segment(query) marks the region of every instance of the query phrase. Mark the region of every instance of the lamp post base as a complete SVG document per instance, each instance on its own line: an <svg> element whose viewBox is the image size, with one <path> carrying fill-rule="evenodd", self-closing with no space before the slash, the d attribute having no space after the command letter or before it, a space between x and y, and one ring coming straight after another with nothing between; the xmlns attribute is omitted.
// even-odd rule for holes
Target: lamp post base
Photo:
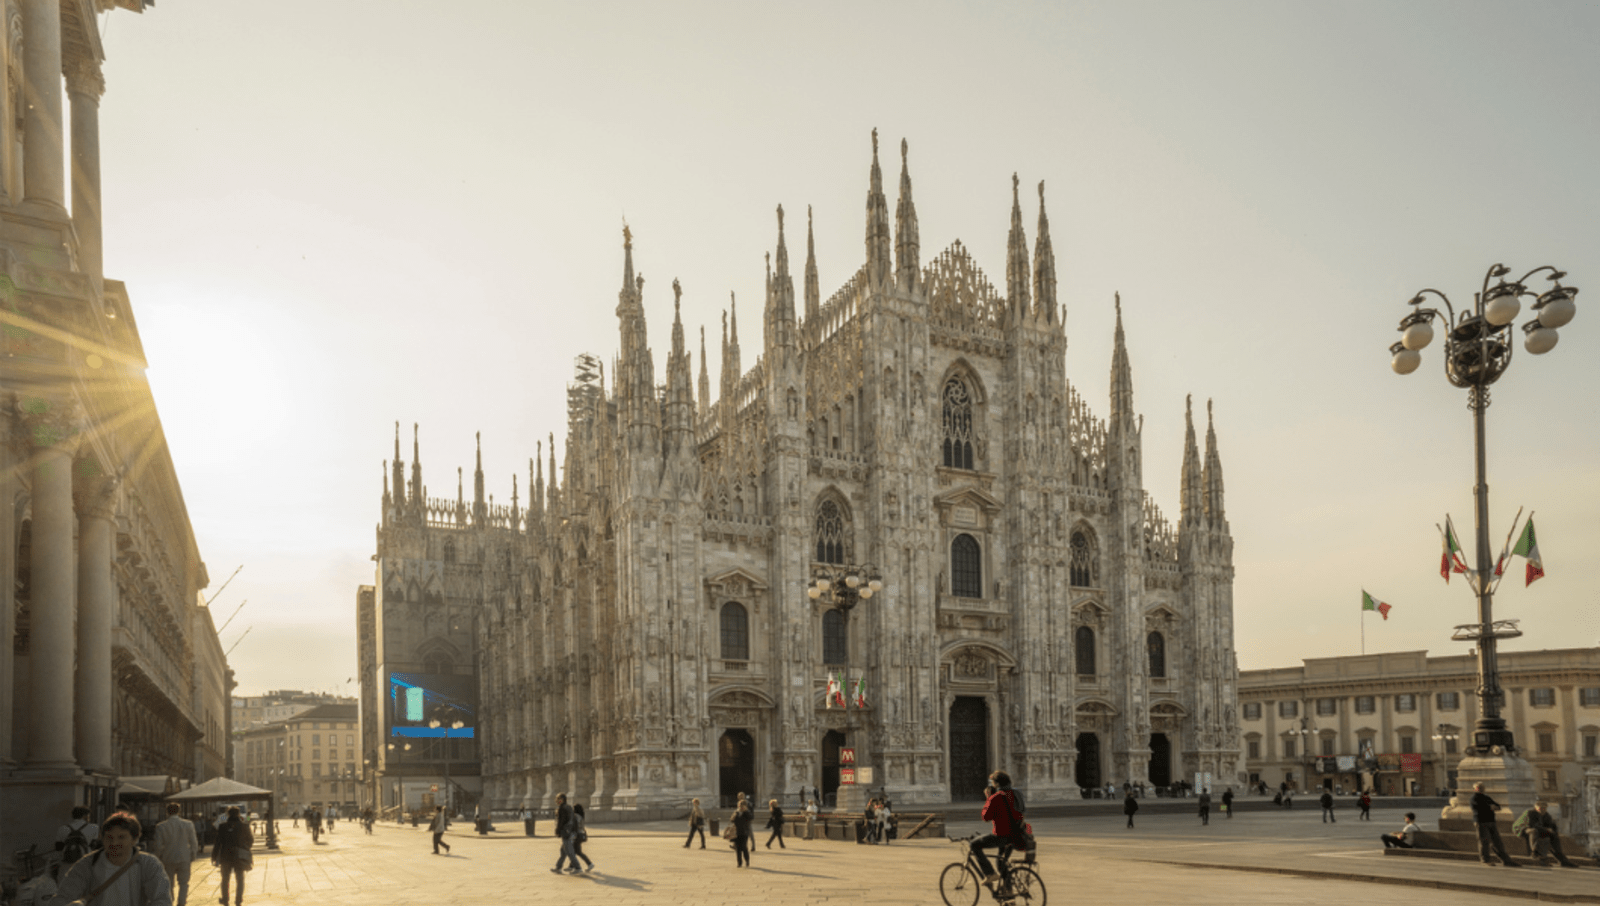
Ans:
<svg viewBox="0 0 1600 906"><path fill-rule="evenodd" d="M1534 770L1530 763L1515 754L1487 754L1465 756L1458 765L1457 789L1449 804L1440 812L1439 827L1441 831L1474 831L1474 824L1470 803L1476 783L1483 782L1487 794L1501 806L1496 822L1502 833L1509 833L1514 818L1533 805L1537 798L1537 785Z"/></svg>
<svg viewBox="0 0 1600 906"><path fill-rule="evenodd" d="M864 811L869 797L865 786L861 784L842 784L837 788L834 814L841 815L860 816Z"/></svg>

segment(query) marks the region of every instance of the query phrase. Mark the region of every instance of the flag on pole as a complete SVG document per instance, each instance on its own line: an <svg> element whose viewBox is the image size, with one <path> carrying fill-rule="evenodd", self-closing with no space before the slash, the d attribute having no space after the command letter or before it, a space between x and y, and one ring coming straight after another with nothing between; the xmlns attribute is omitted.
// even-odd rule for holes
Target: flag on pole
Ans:
<svg viewBox="0 0 1600 906"><path fill-rule="evenodd" d="M828 676L825 694L825 708L831 709L833 706L838 693L838 683L835 675L831 671Z"/></svg>
<svg viewBox="0 0 1600 906"><path fill-rule="evenodd" d="M1468 568L1463 558L1462 551L1453 528L1453 523L1447 514L1443 537L1443 548L1440 566L1440 574L1448 584L1451 573L1468 573Z"/></svg>
<svg viewBox="0 0 1600 906"><path fill-rule="evenodd" d="M846 708L846 703L844 692L844 679L838 674L830 674L828 690L828 707L836 706L840 708Z"/></svg>
<svg viewBox="0 0 1600 906"><path fill-rule="evenodd" d="M856 708L861 709L867 707L867 701L865 697L865 680L863 676L855 683L854 702Z"/></svg>
<svg viewBox="0 0 1600 906"><path fill-rule="evenodd" d="M1378 600L1363 590L1362 595L1362 611L1378 611L1386 622L1389 611L1393 608L1390 604Z"/></svg>
<svg viewBox="0 0 1600 906"><path fill-rule="evenodd" d="M1525 524L1524 530L1512 551L1512 555L1527 558L1525 587L1545 575L1533 525L1531 515Z"/></svg>

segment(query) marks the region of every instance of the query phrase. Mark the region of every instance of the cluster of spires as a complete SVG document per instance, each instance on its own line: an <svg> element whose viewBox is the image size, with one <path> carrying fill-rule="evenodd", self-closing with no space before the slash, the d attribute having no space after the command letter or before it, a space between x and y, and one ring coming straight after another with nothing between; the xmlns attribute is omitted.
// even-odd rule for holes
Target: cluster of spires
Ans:
<svg viewBox="0 0 1600 906"><path fill-rule="evenodd" d="M383 508L386 513L393 512L402 518L409 517L426 521L426 510L429 504L426 487L423 483L420 459L419 426L414 423L413 456L410 483L406 482L400 444L400 424L397 420L395 428L394 459L384 464ZM538 456L529 459L529 485L532 498L526 513L530 531L536 526L535 514L543 514L548 504L552 509L558 505L560 492L556 482L557 467L553 432L550 436L549 483L545 479L542 442L538 444ZM469 505L464 495L464 473L458 467L458 491L454 514L459 524L485 525L494 509L492 494L486 498L480 432L474 436L477 444L473 499ZM517 527L523 517L517 474L512 473L513 492L509 512L510 526Z"/></svg>

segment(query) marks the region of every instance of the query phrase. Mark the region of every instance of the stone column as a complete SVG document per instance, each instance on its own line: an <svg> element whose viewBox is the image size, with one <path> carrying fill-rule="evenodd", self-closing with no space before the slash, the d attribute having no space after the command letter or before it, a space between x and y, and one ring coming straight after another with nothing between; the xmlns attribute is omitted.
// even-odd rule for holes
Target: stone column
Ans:
<svg viewBox="0 0 1600 906"><path fill-rule="evenodd" d="M70 102L72 177L72 214L78 239L80 271L89 276L96 290L101 288L103 278L102 223L98 106L104 91L104 80L98 65L92 60L80 58L72 60L66 70L67 89Z"/></svg>
<svg viewBox="0 0 1600 906"><path fill-rule="evenodd" d="M0 578L0 691L0 764L8 765L19 759L22 753L12 751L13 734L12 729L15 658L12 640L15 634L15 587L17 542L14 501L16 497L15 471L18 457L11 439L15 437L15 417L13 405L5 403L0 411L0 503Z"/></svg>
<svg viewBox="0 0 1600 906"><path fill-rule="evenodd" d="M74 485L79 521L78 579L78 612L75 729L77 761L86 770L114 773L111 740L112 708L112 633L116 619L117 591L112 572L112 495L116 484L93 459L78 460Z"/></svg>
<svg viewBox="0 0 1600 906"><path fill-rule="evenodd" d="M23 424L32 446L32 509L30 667L26 763L29 767L43 769L75 769L73 733L75 644L74 554L71 446L76 434L76 419L70 404L34 398L21 401Z"/></svg>
<svg viewBox="0 0 1600 906"><path fill-rule="evenodd" d="M64 213L63 124L61 88L62 68L61 30L59 0L20 0L23 16L23 102L24 107L23 166L24 200Z"/></svg>

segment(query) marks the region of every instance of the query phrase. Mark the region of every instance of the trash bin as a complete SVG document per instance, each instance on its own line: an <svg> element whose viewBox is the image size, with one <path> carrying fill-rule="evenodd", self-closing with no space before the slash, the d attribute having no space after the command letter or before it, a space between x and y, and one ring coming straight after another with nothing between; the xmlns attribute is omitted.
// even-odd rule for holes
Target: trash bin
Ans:
<svg viewBox="0 0 1600 906"><path fill-rule="evenodd" d="M709 828L709 832L712 837L716 837L720 836L719 823L720 825L720 819L714 817L708 819Z"/></svg>
<svg viewBox="0 0 1600 906"><path fill-rule="evenodd" d="M524 820L525 835L529 837L536 837L536 819L531 816Z"/></svg>

